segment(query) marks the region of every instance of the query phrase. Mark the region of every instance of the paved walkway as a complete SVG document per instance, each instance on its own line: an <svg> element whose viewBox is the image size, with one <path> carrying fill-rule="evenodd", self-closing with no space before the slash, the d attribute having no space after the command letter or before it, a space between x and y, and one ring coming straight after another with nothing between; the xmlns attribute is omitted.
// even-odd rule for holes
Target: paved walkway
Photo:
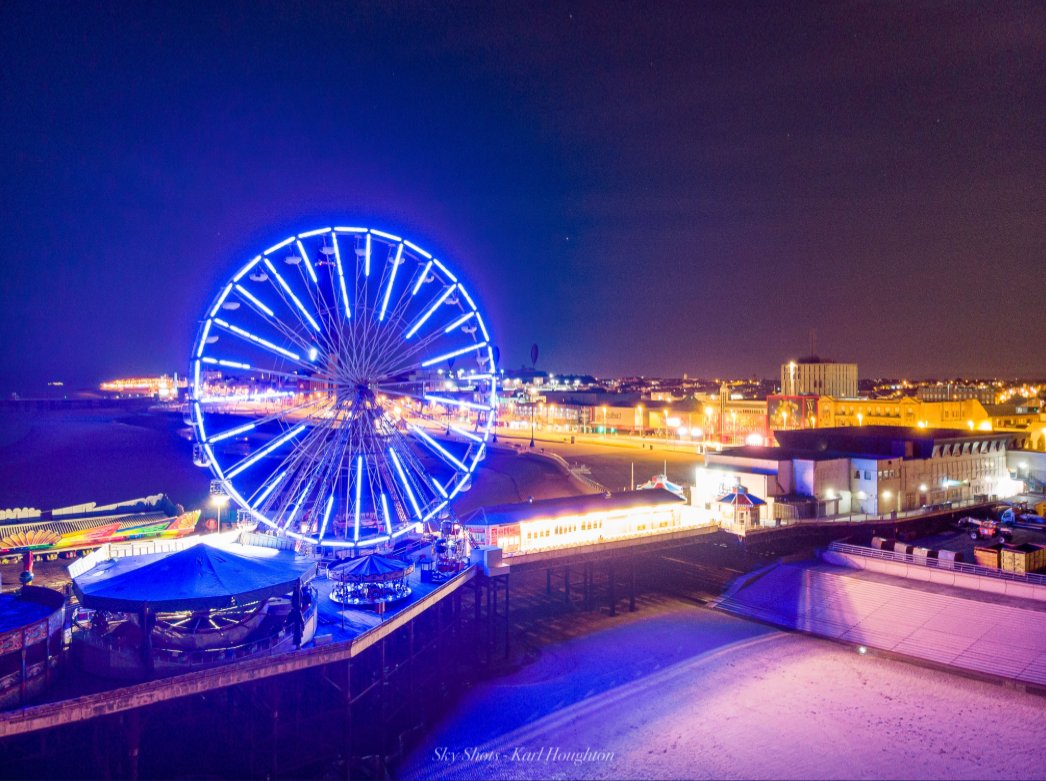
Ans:
<svg viewBox="0 0 1046 781"><path fill-rule="evenodd" d="M814 562L776 565L740 582L717 603L720 610L844 642L862 645L978 673L1046 687L1046 611L1041 603L900 578Z"/></svg>

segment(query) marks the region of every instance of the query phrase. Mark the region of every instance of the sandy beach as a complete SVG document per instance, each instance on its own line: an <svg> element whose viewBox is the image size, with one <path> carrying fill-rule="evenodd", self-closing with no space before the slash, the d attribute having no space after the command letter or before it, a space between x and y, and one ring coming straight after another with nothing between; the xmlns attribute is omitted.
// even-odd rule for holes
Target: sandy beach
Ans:
<svg viewBox="0 0 1046 781"><path fill-rule="evenodd" d="M466 695L462 703L403 764L401 774L408 778L532 779L675 779L680 778L799 779L873 778L886 779L1043 778L1046 728L1044 697L1002 686L858 652L817 638L780 631L690 605L667 602L660 610L625 616L601 630L548 647L536 662L503 679L485 682Z"/></svg>

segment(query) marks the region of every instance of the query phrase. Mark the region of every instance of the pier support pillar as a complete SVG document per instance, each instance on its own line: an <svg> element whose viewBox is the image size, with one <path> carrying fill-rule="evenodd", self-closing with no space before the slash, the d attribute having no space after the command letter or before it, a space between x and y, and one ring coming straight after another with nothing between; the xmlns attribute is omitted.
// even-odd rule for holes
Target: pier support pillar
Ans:
<svg viewBox="0 0 1046 781"><path fill-rule="evenodd" d="M139 777L139 761L141 737L141 718L139 710L130 710L123 719L123 729L127 743L127 776L130 781L136 781Z"/></svg>
<svg viewBox="0 0 1046 781"><path fill-rule="evenodd" d="M609 601L609 616L616 616L616 605L615 582L615 574L613 565L611 564L608 568Z"/></svg>
<svg viewBox="0 0 1046 781"><path fill-rule="evenodd" d="M505 575L505 659L510 658L510 638L511 634L510 611L510 577Z"/></svg>
<svg viewBox="0 0 1046 781"><path fill-rule="evenodd" d="M629 563L630 568L629 591L629 612L635 612L636 608L635 583L635 563L634 559L630 558Z"/></svg>

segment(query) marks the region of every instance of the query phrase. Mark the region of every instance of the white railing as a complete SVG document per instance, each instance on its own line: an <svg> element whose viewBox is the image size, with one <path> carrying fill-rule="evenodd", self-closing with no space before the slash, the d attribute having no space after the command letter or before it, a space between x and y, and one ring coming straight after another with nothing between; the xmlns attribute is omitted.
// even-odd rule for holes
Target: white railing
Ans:
<svg viewBox="0 0 1046 781"><path fill-rule="evenodd" d="M225 544L235 542L239 532L234 530L218 534L194 535L177 538L164 538L105 543L89 554L71 563L68 568L71 577L76 578L103 561L131 556L178 552L202 542Z"/></svg>
<svg viewBox="0 0 1046 781"><path fill-rule="evenodd" d="M608 492L607 488L587 475L579 472L564 458L557 453L549 452L542 452L536 454L550 459L554 461L564 468L570 475L595 491L601 493Z"/></svg>
<svg viewBox="0 0 1046 781"><path fill-rule="evenodd" d="M1046 585L1046 575L1034 573L1020 573L945 559L937 559L877 549L837 542L833 542L828 545L828 550L839 553L916 565L1012 581L1042 585Z"/></svg>

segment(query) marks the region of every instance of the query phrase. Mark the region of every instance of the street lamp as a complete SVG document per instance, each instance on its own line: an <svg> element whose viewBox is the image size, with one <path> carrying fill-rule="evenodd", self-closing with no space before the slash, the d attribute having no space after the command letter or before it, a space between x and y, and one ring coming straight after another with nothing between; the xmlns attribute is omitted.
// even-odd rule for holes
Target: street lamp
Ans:
<svg viewBox="0 0 1046 781"><path fill-rule="evenodd" d="M216 533L220 533L221 529L221 513L222 507L226 505L229 501L230 497L224 494L216 494L211 496L211 504L217 508L217 514Z"/></svg>
<svg viewBox="0 0 1046 781"><path fill-rule="evenodd" d="M607 406L603 404L602 408L603 420L603 436L605 440L607 433Z"/></svg>

